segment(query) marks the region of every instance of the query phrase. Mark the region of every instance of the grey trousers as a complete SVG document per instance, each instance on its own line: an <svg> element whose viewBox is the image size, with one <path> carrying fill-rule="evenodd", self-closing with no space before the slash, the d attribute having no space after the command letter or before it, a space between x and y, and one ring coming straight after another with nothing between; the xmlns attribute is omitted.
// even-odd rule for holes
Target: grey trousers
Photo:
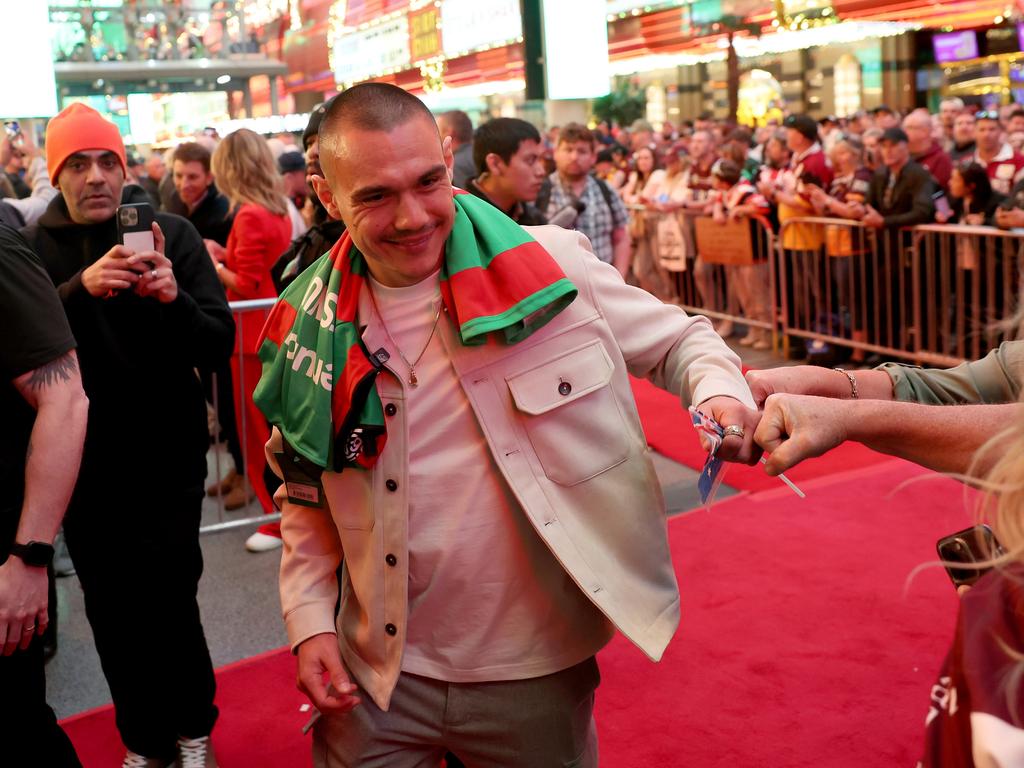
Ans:
<svg viewBox="0 0 1024 768"><path fill-rule="evenodd" d="M575 666L547 676L522 680L462 684L440 681L405 673L401 674L387 713L378 708L361 689L359 693L362 703L347 715L322 717L314 727L313 762L316 768L437 768L445 752L453 753L469 768L595 768L598 764L597 734L593 718L594 695L600 681L597 661L592 657Z"/></svg>

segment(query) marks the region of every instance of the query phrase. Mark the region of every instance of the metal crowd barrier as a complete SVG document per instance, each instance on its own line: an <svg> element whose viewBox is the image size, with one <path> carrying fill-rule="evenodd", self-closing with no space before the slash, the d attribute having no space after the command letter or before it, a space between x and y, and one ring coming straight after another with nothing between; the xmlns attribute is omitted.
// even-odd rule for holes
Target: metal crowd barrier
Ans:
<svg viewBox="0 0 1024 768"><path fill-rule="evenodd" d="M784 336L938 366L946 366L981 357L1003 340L1019 335L1013 330L997 326L1017 311L1024 240L1020 233L965 225L921 225L910 228L867 229L860 221L806 217L784 221L778 239L779 311Z"/></svg>
<svg viewBox="0 0 1024 768"><path fill-rule="evenodd" d="M232 377L232 394L241 393L240 400L244 403L252 386L251 376L247 379L243 352L251 334L256 326L260 328L277 299L259 299L255 300L230 302L230 306L236 327L236 357L238 375ZM218 494L212 498L216 506L216 522L205 524L200 529L201 534L280 520L280 513L263 514L254 495L247 505L236 513L225 509L222 495ZM214 370L211 374L211 397L209 402L212 412L215 434L224 434L226 425L220 421L225 408L222 399L219 374ZM235 423L244 464L248 464L248 453L247 438L251 427L246 407L235 408L232 401L231 407L235 417ZM218 442L213 448L212 472L208 478L208 483L223 478L230 466L231 460L225 460ZM255 317L259 319L246 323L243 318Z"/></svg>
<svg viewBox="0 0 1024 768"><path fill-rule="evenodd" d="M745 217L720 223L707 215L688 212L662 213L648 210L641 206L631 206L631 216L644 222L642 226L633 225L633 275L637 284L663 300L677 304L689 312L703 314L716 320L744 325L749 329L760 329L766 333L774 350L778 344L778 319L775 298L776 291L775 236L768 221L760 217Z"/></svg>

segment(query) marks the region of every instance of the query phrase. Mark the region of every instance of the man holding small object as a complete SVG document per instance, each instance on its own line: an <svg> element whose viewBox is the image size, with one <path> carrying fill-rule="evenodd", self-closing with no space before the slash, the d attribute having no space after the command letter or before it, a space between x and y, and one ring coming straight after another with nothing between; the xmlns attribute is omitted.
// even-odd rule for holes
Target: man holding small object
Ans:
<svg viewBox="0 0 1024 768"><path fill-rule="evenodd" d="M299 686L323 715L314 726L314 765L400 768L430 764L449 751L469 766L598 765L592 702L599 679L595 656L618 629L657 660L679 624L679 593L669 555L663 503L626 374L646 376L712 417L727 430L717 456L752 463L760 456L750 442L758 417L735 358L704 318L690 316L625 283L614 267L597 259L582 235L556 227L521 228L483 199L451 189L452 152L422 102L394 85L359 84L337 96L319 128L322 176L313 181L326 210L347 224L347 236L287 288L268 320L261 350L264 372L254 400L275 427L267 457L285 482L275 497L282 509L281 607L297 661Z"/></svg>
<svg viewBox="0 0 1024 768"><path fill-rule="evenodd" d="M199 233L184 218L156 213L151 249L139 252L118 243L118 209L138 214L121 222L143 221L142 210L129 208L144 194L138 187L125 187L125 151L117 127L83 104L73 104L49 122L47 137L48 166L60 193L37 224L23 231L57 288L77 343L83 384L91 404L82 467L64 526L68 546L83 588L87 614L114 703L117 725L128 751L123 765L133 768L163 768L190 757L189 765L216 765L208 739L216 718L213 671L195 599L203 563L198 538L208 442L205 399L195 368L223 361L232 351L234 323Z"/></svg>

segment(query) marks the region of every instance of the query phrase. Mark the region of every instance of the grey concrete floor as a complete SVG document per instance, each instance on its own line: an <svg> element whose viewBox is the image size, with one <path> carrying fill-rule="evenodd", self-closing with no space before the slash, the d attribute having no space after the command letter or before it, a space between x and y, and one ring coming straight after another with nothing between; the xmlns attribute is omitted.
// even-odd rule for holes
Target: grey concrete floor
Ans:
<svg viewBox="0 0 1024 768"><path fill-rule="evenodd" d="M205 567L199 590L199 603L208 644L215 667L283 646L287 640L280 614L277 587L280 550L259 554L247 553L243 543L255 526L248 526L201 535ZM59 719L110 702L110 697L93 644L91 631L85 617L82 593L76 576L58 579L59 652L46 667L48 698ZM696 483L697 472L656 453L652 455L670 516L692 510L700 504ZM214 498L204 500L203 526L259 516L261 509L256 501L235 512L222 511ZM748 366L762 368L786 364L781 358L769 352L756 352L737 346L735 337L729 342ZM232 463L224 454L211 451L208 457L211 478L225 473ZM737 492L724 484L718 490L718 498L725 498Z"/></svg>

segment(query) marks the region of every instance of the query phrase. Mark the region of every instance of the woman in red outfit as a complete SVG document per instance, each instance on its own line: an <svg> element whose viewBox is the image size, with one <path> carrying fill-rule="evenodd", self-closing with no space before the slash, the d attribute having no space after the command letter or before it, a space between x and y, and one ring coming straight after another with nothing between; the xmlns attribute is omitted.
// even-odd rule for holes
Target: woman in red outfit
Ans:
<svg viewBox="0 0 1024 768"><path fill-rule="evenodd" d="M211 248L211 254L229 301L260 299L277 297L270 269L290 244L291 228L282 180L271 152L264 139L250 130L241 129L228 135L218 146L212 157L212 168L217 186L230 200L235 215L226 249ZM231 366L236 381L235 396L237 413L245 413L245 473L265 512L273 512L273 504L263 479L265 463L264 447L270 435L269 424L252 402L252 393L261 374L261 366L257 354L257 343L267 312L251 311L236 315L236 347ZM252 551L264 551L280 546L280 526L276 523L262 526L245 544Z"/></svg>

